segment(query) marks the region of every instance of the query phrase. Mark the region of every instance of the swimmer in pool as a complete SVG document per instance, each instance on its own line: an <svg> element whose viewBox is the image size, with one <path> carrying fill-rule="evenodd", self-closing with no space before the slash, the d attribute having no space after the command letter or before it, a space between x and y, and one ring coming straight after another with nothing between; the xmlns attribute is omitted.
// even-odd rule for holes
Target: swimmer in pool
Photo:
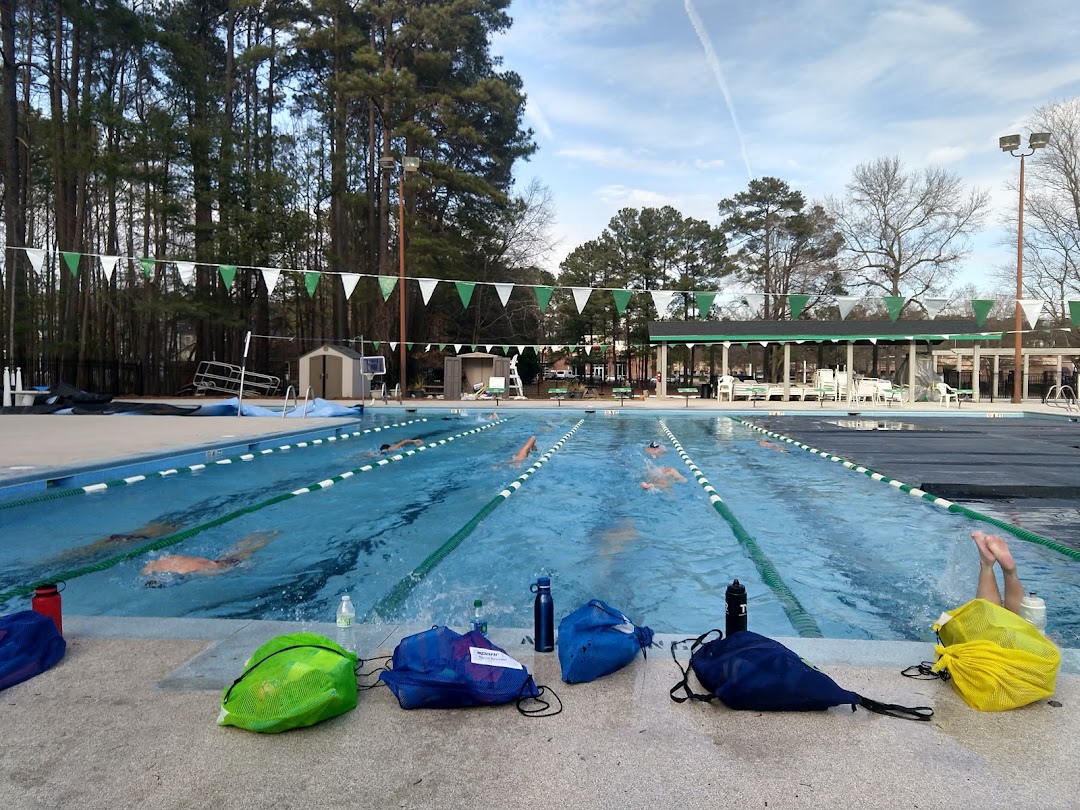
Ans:
<svg viewBox="0 0 1080 810"><path fill-rule="evenodd" d="M671 467L658 467L650 470L647 480L640 482L640 485L643 490L662 490L669 493L673 483L685 483L686 479L679 471Z"/></svg>
<svg viewBox="0 0 1080 810"><path fill-rule="evenodd" d="M761 440L758 442L759 446L779 452L788 452L784 447L777 443L765 440Z"/></svg>
<svg viewBox="0 0 1080 810"><path fill-rule="evenodd" d="M234 568L272 541L279 531L257 532L241 540L221 557L217 559L179 555L168 555L152 560L141 569L140 573L144 575L160 574L182 576L193 574L213 575ZM145 584L149 587L161 586L164 580L147 580Z"/></svg>
<svg viewBox="0 0 1080 810"><path fill-rule="evenodd" d="M181 525L162 522L152 522L130 532L112 534L88 544L63 551L56 556L63 558L91 556L99 552L109 551L136 542L159 538L176 532L181 529Z"/></svg>
<svg viewBox="0 0 1080 810"><path fill-rule="evenodd" d="M666 448L658 441L653 441L645 447L646 454L653 458L657 458L665 452L666 452Z"/></svg>
<svg viewBox="0 0 1080 810"><path fill-rule="evenodd" d="M536 446L536 437L532 435L513 457L512 461L516 463L522 462L528 458L529 454L537 451Z"/></svg>
<svg viewBox="0 0 1080 810"><path fill-rule="evenodd" d="M976 530L970 533L979 551L980 559L980 569L976 597L1004 606L1007 610L1019 614L1021 603L1026 593L1025 589L1018 577L1015 563L1007 543L1003 538ZM1004 600L1001 594L994 571L995 563L1002 569L1004 583Z"/></svg>

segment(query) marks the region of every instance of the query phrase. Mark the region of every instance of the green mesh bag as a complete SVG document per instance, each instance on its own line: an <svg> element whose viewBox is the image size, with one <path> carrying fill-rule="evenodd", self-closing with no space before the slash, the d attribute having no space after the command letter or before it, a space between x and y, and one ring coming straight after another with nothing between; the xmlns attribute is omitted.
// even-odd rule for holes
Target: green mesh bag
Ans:
<svg viewBox="0 0 1080 810"><path fill-rule="evenodd" d="M258 648L245 665L244 673L224 692L218 723L264 733L278 733L289 729L309 726L353 709L357 702L357 687L355 675L357 657L326 637L315 633L299 632L276 637Z"/></svg>

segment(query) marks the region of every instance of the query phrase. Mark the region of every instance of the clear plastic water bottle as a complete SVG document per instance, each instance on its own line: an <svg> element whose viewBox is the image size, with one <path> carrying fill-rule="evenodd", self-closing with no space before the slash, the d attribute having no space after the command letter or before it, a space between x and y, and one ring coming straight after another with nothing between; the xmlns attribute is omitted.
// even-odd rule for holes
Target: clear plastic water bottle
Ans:
<svg viewBox="0 0 1080 810"><path fill-rule="evenodd" d="M477 631L486 636L488 631L488 625L483 613L483 601L478 599L474 601L474 617L472 621L472 630Z"/></svg>
<svg viewBox="0 0 1080 810"><path fill-rule="evenodd" d="M337 637L337 643L346 650L355 651L354 629L355 625L355 609L350 597L347 593L342 599L336 613Z"/></svg>

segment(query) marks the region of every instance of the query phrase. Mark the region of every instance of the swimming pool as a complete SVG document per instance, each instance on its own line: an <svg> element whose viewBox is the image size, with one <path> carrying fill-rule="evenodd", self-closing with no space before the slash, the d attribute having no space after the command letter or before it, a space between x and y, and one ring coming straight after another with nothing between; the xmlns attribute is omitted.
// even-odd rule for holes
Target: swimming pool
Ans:
<svg viewBox="0 0 1080 810"><path fill-rule="evenodd" d="M145 535L191 534L179 543L124 559L68 580L64 610L77 614L217 617L330 621L340 594L347 591L368 621L467 624L474 599L481 598L493 626L531 627L530 583L539 575L551 576L558 617L592 597L602 598L658 632L695 633L723 624L725 587L736 577L748 587L750 628L769 635L792 636L811 628L832 638L930 639L930 625L942 609L966 602L974 593L978 557L968 534L980 524L939 510L797 449L782 453L759 445L761 436L724 415L555 411L519 412L496 422L482 412L429 411L412 424L332 443L304 447L73 497L1 509L0 593L67 571L89 568L154 542ZM1025 583L1048 601L1050 632L1065 646L1080 646L1079 564L1039 545L1012 540ZM177 554L218 558L249 535L270 540L236 567L214 575L182 577L173 587L147 588L140 569L157 556ZM391 463L372 466L378 444L414 437L433 444ZM692 459L741 528L737 532L718 510L683 459ZM542 453L515 467L509 460L531 434ZM407 417L388 410L363 416L362 425L380 427ZM664 480L661 467L675 468L686 480L644 491L641 481ZM647 457L643 447L655 439L666 449L658 460ZM529 478L506 498L498 494L525 472Z"/></svg>

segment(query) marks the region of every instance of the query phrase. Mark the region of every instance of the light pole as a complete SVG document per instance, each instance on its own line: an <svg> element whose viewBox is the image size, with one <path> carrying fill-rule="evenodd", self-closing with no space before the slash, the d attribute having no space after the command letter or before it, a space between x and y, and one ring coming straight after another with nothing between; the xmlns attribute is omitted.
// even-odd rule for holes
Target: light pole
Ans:
<svg viewBox="0 0 1080 810"><path fill-rule="evenodd" d="M402 158L402 171L398 172L399 186L399 232L398 236L399 258L399 347L400 351L399 374L399 398L406 397L406 305L405 272L404 181L405 173L419 169L419 157L407 156ZM397 165L396 159L392 156L387 155L380 158L380 168L387 173L393 172Z"/></svg>
<svg viewBox="0 0 1080 810"><path fill-rule="evenodd" d="M1022 401L1022 348L1023 314L1021 304L1023 296L1023 250L1024 180L1025 158L1034 154L1036 150L1047 146L1051 137L1051 132L1030 133L1028 140L1028 151L1020 151L1022 139L1020 135L1010 135L999 138L999 145L1002 150L1020 158L1019 193L1017 257L1016 278L1016 292L1014 350L1014 373L1012 403L1019 405Z"/></svg>

